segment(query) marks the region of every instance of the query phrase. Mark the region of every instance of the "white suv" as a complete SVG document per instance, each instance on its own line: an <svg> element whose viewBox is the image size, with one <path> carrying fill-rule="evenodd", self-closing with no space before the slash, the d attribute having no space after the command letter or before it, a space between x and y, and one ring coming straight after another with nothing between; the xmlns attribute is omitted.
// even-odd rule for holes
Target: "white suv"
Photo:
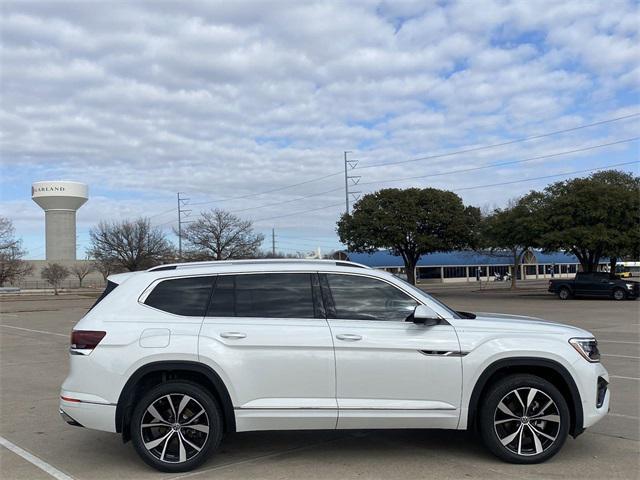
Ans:
<svg viewBox="0 0 640 480"><path fill-rule="evenodd" d="M600 363L597 343L588 331L525 317L457 312L391 274L344 261L234 261L168 265L109 277L107 289L71 333L70 372L61 389L60 413L69 424L122 434L124 441L130 439L144 461L161 471L178 472L194 468L218 447L225 433L263 430L420 428L477 429L490 451L504 460L517 463L536 463L550 458L560 449L569 433L575 437L602 418L609 409L608 373Z"/></svg>

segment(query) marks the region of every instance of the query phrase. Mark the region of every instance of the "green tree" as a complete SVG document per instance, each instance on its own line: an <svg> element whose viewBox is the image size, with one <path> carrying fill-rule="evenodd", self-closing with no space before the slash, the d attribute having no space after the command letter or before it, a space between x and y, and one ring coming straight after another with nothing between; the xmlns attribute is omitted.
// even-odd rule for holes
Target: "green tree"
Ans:
<svg viewBox="0 0 640 480"><path fill-rule="evenodd" d="M352 251L371 252L383 248L389 248L394 254L402 256L409 282L415 285L415 267L421 255L441 251L447 251L475 246L480 218L480 210L474 207L465 207L460 197L451 192L430 188L421 189L412 188L408 189L385 189L364 196L354 205L352 214L344 214L338 222L337 231L341 241Z"/></svg>
<svg viewBox="0 0 640 480"><path fill-rule="evenodd" d="M510 202L507 208L494 210L483 222L482 235L483 246L495 255L509 254L512 264L511 288L515 289L517 285L518 270L521 269L522 257L529 249L537 246L542 229L540 214L544 201L544 194L537 192L532 192L517 200Z"/></svg>
<svg viewBox="0 0 640 480"><path fill-rule="evenodd" d="M640 250L640 178L628 173L614 170L609 170L596 173L586 177L558 182L548 186L544 191L545 197L542 217L544 229L540 238L541 244L546 250L561 250L574 254L579 260L584 271L589 272L596 270L601 258L610 256L614 272L617 257L637 255Z"/></svg>

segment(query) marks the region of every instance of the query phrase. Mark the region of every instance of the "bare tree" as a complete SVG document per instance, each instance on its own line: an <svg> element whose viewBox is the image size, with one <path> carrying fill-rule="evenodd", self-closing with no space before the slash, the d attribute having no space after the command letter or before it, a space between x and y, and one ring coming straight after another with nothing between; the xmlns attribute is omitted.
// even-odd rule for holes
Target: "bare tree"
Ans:
<svg viewBox="0 0 640 480"><path fill-rule="evenodd" d="M78 278L79 282L79 287L82 288L82 284L85 277L94 270L94 265L88 258L83 261L77 262L70 268L72 274L73 274Z"/></svg>
<svg viewBox="0 0 640 480"><path fill-rule="evenodd" d="M112 274L121 271L114 259L106 257L99 260L94 260L93 264L93 268L101 274L106 284L108 276Z"/></svg>
<svg viewBox="0 0 640 480"><path fill-rule="evenodd" d="M49 283L54 289L54 294L58 296L58 291L62 281L70 275L70 271L65 267L59 264L55 263L50 263L42 269L41 273L41 277Z"/></svg>
<svg viewBox="0 0 640 480"><path fill-rule="evenodd" d="M132 271L149 268L174 258L174 249L161 229L151 226L149 219L140 218L136 220L127 220L112 223L100 222L98 226L90 230L91 248L88 254L101 263L112 263L115 267L123 270Z"/></svg>
<svg viewBox="0 0 640 480"><path fill-rule="evenodd" d="M259 233L254 233L251 220L243 220L229 212L216 209L201 213L199 218L182 231L182 237L187 247L187 258L197 260L221 260L247 258L252 258L259 255L259 248L265 237Z"/></svg>
<svg viewBox="0 0 640 480"><path fill-rule="evenodd" d="M33 271L33 266L21 259L27 253L22 247L22 241L15 238L15 230L11 220L5 217L0 216L0 286L4 286L5 283L14 283L19 281Z"/></svg>

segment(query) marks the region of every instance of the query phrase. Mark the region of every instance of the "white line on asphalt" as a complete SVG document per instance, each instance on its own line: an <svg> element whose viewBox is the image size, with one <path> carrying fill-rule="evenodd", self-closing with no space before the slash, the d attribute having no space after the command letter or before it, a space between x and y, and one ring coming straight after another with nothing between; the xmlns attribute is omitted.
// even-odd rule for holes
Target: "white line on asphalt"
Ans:
<svg viewBox="0 0 640 480"><path fill-rule="evenodd" d="M167 480L175 480L197 476L201 474L247 464L269 459L296 452L312 449L318 446L335 442L348 437L342 436L337 438L332 439L298 447L291 448L269 454L259 455L258 456L235 462L231 462L203 470L190 472L173 477L171 477Z"/></svg>
<svg viewBox="0 0 640 480"><path fill-rule="evenodd" d="M601 356L606 357L626 358L631 359L640 359L640 357L638 356L616 355L618 354L601 354Z"/></svg>
<svg viewBox="0 0 640 480"><path fill-rule="evenodd" d="M619 417L623 418L639 420L640 418L640 417L628 415L612 413L610 412L606 415L608 416Z"/></svg>
<svg viewBox="0 0 640 480"><path fill-rule="evenodd" d="M3 437L0 436L0 444L11 451L20 456L30 463L47 473L58 480L73 480L73 478L44 461L19 447Z"/></svg>
<svg viewBox="0 0 640 480"><path fill-rule="evenodd" d="M640 381L640 378L635 377L631 377L614 375L609 375L610 378L624 379L629 380L633 380Z"/></svg>
<svg viewBox="0 0 640 480"><path fill-rule="evenodd" d="M38 333L46 334L64 337L69 338L69 334L64 334L53 332L38 330L30 329L19 327L1 324L0 323L0 327L12 328L14 329L31 332Z"/></svg>
<svg viewBox="0 0 640 480"><path fill-rule="evenodd" d="M622 341L608 340L604 340L599 338L597 339L598 343L611 343L628 344L632 344L636 345L640 344L640 342Z"/></svg>

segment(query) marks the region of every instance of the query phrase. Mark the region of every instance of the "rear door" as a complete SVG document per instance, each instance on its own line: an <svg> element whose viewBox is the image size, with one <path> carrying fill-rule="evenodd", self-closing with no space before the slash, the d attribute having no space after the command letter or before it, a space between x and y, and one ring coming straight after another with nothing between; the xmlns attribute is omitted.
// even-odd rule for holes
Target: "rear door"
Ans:
<svg viewBox="0 0 640 480"><path fill-rule="evenodd" d="M218 275L210 305L203 323L199 343L200 360L209 364L218 371L229 388L234 406L238 431L278 429L334 429L337 421L337 404L335 396L335 363L331 335L324 313L317 274L306 272L265 273Z"/></svg>
<svg viewBox="0 0 640 480"><path fill-rule="evenodd" d="M459 418L462 375L461 353L457 336L453 327L446 322L435 326L419 325L405 321L419 303L415 298L391 283L364 275L346 274L328 274L320 276L327 307L327 314L335 345L337 397L339 410L338 428L456 428Z"/></svg>
<svg viewBox="0 0 640 480"><path fill-rule="evenodd" d="M574 282L574 294L579 295L591 296L596 294L594 283L596 281L591 273L580 273L576 275Z"/></svg>

